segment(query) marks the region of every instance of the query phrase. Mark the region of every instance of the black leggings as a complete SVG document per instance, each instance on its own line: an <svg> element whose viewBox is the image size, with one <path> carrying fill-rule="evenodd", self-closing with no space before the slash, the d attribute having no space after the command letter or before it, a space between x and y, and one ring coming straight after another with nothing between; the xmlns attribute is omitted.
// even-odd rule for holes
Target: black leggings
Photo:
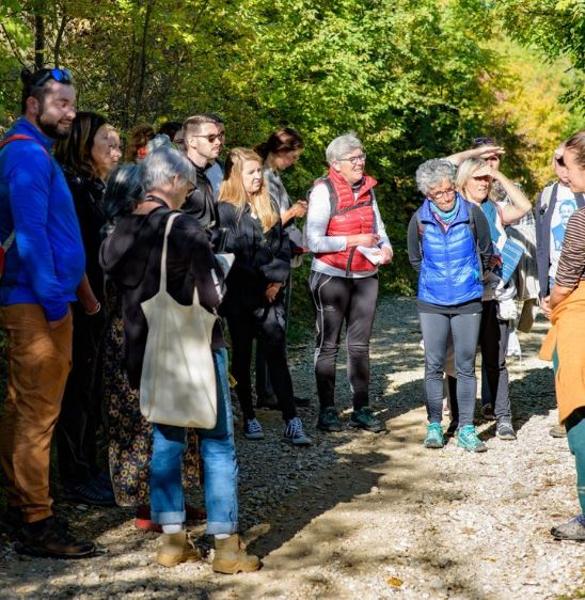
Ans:
<svg viewBox="0 0 585 600"><path fill-rule="evenodd" d="M316 309L316 331L315 372L319 399L321 410L334 405L336 363L342 326L345 320L347 330L346 337L348 356L347 372L352 394L352 403L355 410L368 405L369 371L369 342L375 313L378 290L378 276L372 276L356 279L332 276L312 271L309 280L309 284Z"/></svg>
<svg viewBox="0 0 585 600"><path fill-rule="evenodd" d="M492 404L496 418L511 417L511 406L509 394L509 377L506 362L507 348L511 321L497 319L497 300L483 301L482 317L479 340L482 358L482 404Z"/></svg>
<svg viewBox="0 0 585 600"><path fill-rule="evenodd" d="M274 303L253 312L236 312L226 315L232 344L232 373L236 380L236 391L245 419L251 419L255 417L251 393L251 362L254 337L260 340L265 351L265 356L271 381L285 421L289 420L297 415L293 399L292 382L287 362L286 343L286 336L283 299L281 294Z"/></svg>

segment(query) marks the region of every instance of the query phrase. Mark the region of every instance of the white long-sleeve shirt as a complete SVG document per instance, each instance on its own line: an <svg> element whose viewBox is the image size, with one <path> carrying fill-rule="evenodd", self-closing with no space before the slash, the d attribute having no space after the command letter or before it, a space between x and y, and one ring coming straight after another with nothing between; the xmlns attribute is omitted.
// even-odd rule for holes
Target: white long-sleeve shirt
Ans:
<svg viewBox="0 0 585 600"><path fill-rule="evenodd" d="M347 249L347 236L327 236L326 232L331 218L331 206L327 184L321 183L316 185L310 194L306 225L306 231L307 243L309 251L315 254L320 253L339 252ZM361 278L373 275L378 271L354 273L347 275L345 269L340 269L333 267L314 257L311 266L312 270L333 276L348 278ZM385 246L391 250L392 246L386 233L376 200L374 199L372 205L374 213L374 232L380 236L380 241L378 245L381 248ZM357 200L357 192L353 194Z"/></svg>

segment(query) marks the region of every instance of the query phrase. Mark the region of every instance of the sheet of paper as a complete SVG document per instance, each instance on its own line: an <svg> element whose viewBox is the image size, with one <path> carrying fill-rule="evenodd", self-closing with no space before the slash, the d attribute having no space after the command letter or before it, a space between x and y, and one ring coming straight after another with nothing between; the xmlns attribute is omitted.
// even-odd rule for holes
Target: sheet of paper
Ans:
<svg viewBox="0 0 585 600"><path fill-rule="evenodd" d="M376 247L371 247L357 246L356 249L368 259L372 264L377 265L380 263L382 257L382 253L380 248Z"/></svg>

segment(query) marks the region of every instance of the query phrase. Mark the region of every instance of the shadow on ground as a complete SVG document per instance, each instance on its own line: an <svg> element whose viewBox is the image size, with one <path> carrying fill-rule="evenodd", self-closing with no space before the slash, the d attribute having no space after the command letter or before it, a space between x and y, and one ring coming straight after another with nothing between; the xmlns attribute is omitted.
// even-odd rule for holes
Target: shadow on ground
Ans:
<svg viewBox="0 0 585 600"><path fill-rule="evenodd" d="M447 486L429 486L428 474L412 467L421 451L420 425L424 417L422 410L407 414L424 405L420 332L413 301L405 299L388 299L397 303L398 320L386 323L380 315L374 329L371 352L371 404L384 420L401 417L389 433L377 435L350 429L329 436L312 430L318 413L315 404L299 412L315 440L314 450L293 448L280 441L282 425L279 414L263 412L260 417L267 434L267 443L252 444L236 433L241 473L240 499L242 528L264 530L264 534L251 541L250 550L266 558L266 573L225 577L214 575L208 565L166 570L152 565L156 535L137 533L127 522L132 519L132 510L83 508L64 504L57 505L79 532L93 538L103 537L110 553L90 560L70 562L19 557L0 548L0 568L6 587L0 591L0 598L84 598L165 598L258 597L257 586L267 572L272 578L269 592L261 597L286 597L288 576L299 578L312 590L310 597L349 597L333 580L315 575L315 569L326 560L341 572L349 569L357 573L381 565L398 564L407 558L423 564L430 576L439 576L450 564L441 558L440 545L448 546L449 539L433 538L433 546L401 550L374 539L369 553L357 555L344 542L352 531L367 519L387 518L394 503L411 503L413 512L428 502L458 503L463 499ZM531 370L511 383L511 394L518 428L534 414L543 414L554 407L554 394L545 386L541 370ZM336 403L343 412L350 409L350 396L345 375L345 352L339 353ZM454 581L451 588L465 597L481 599L486 597L468 582ZM298 396L311 396L314 392L310 377L295 382ZM303 356L300 361L306 373L311 371L311 346L298 349ZM201 503L200 492L195 493L195 502ZM408 449L401 459L399 450ZM329 513L336 506L342 510Z"/></svg>

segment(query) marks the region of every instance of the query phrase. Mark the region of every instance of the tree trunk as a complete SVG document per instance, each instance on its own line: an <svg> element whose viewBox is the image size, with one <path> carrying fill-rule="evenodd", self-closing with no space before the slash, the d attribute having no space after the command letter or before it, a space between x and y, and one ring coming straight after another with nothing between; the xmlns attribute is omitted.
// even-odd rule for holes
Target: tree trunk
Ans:
<svg viewBox="0 0 585 600"><path fill-rule="evenodd" d="M149 29L150 21L155 2L155 0L147 0L146 6L145 17L142 35L142 42L140 54L140 71L135 102L134 122L136 122L141 113L146 74L147 56L147 41L149 33Z"/></svg>
<svg viewBox="0 0 585 600"><path fill-rule="evenodd" d="M45 66L46 52L46 33L45 29L46 5L46 0L34 0L32 4L34 19L34 42L35 46L34 51L34 58L35 70L39 70Z"/></svg>
<svg viewBox="0 0 585 600"><path fill-rule="evenodd" d="M45 63L45 23L43 15L39 11L40 6L37 5L34 18L35 26L35 70L38 70L44 67Z"/></svg>
<svg viewBox="0 0 585 600"><path fill-rule="evenodd" d="M54 65L57 69L60 63L61 45L62 47L63 38L68 19L67 15L63 14L59 28L55 44L54 51Z"/></svg>

